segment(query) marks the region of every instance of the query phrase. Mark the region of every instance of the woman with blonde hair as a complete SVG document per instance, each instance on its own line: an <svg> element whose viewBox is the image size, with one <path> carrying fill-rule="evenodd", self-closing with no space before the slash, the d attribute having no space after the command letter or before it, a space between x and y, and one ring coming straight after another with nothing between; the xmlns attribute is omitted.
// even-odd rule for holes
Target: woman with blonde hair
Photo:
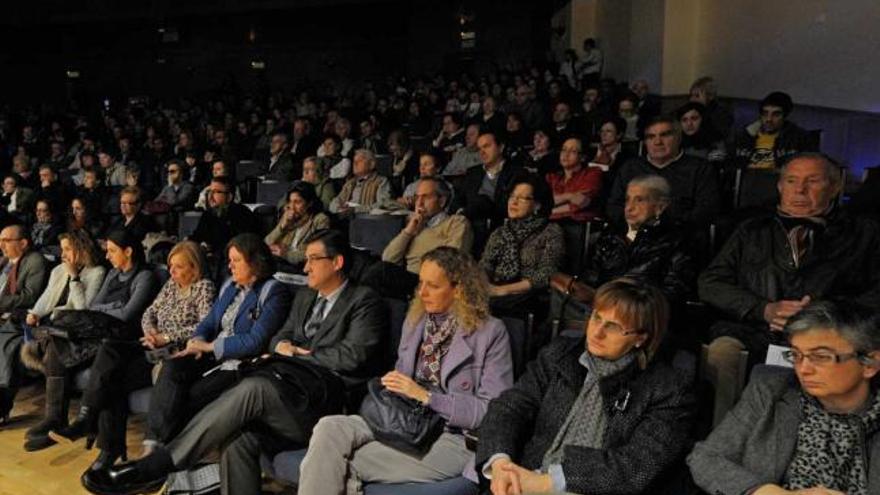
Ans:
<svg viewBox="0 0 880 495"><path fill-rule="evenodd" d="M422 457L413 456L377 441L364 419L359 415L323 417L316 426L300 470L299 489L301 493L344 494L347 486L369 483L433 482L463 475L476 483L476 473L473 468L473 453L466 449L463 432L479 426L490 400L512 385L513 371L508 336L502 322L488 314L488 282L483 272L468 254L450 247L440 247L423 256L420 274L420 284L404 325L395 369L383 376L380 383L388 390L419 402L445 420L444 432Z"/></svg>
<svg viewBox="0 0 880 495"><path fill-rule="evenodd" d="M128 393L150 385L153 365L148 353L156 360L171 357L177 349L191 337L198 323L207 316L216 293L213 282L207 278L207 269L203 253L197 244L191 241L183 241L173 247L167 259L170 276L154 301L145 311L141 320L143 336L139 341L104 341L92 365L89 382L83 394L80 410L75 421L68 426L49 432L54 441L71 442L87 435L87 448L91 448L96 436L101 452L91 469L108 467L121 457L125 457L125 440Z"/></svg>

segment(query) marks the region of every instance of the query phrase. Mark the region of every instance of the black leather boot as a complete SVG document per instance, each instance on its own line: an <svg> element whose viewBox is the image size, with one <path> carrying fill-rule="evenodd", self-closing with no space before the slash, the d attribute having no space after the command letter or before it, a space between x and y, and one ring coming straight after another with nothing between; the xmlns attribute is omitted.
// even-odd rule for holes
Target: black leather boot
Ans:
<svg viewBox="0 0 880 495"><path fill-rule="evenodd" d="M48 435L54 441L60 443L71 443L76 441L83 437L87 438L86 445L86 449L90 450L96 438L97 422L97 414L88 406L82 405L74 421L66 427L51 430Z"/></svg>

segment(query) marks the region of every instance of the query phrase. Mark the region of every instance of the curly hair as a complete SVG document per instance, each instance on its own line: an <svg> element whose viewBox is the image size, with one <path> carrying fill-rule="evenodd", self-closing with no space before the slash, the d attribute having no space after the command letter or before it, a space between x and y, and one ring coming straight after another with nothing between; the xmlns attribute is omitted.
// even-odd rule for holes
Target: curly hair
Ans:
<svg viewBox="0 0 880 495"><path fill-rule="evenodd" d="M68 232L63 233L59 235L59 241L64 240L68 241L76 254L76 258L79 264L79 268L95 266L100 260L96 245L88 232L83 229L75 229Z"/></svg>
<svg viewBox="0 0 880 495"><path fill-rule="evenodd" d="M458 288L452 306L451 311L465 333L470 333L478 329L481 324L490 316L489 303L489 282L485 273L468 253L451 247L443 246L426 253L422 258L422 263L430 261L438 265L442 270L453 286ZM407 322L413 325L424 315L425 310L417 291L407 315Z"/></svg>

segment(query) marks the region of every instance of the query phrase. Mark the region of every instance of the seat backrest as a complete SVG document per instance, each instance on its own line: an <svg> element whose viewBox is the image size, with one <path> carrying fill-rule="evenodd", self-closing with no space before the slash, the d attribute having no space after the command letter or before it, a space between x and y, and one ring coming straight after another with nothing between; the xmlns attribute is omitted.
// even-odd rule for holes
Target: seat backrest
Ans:
<svg viewBox="0 0 880 495"><path fill-rule="evenodd" d="M375 156L376 162L376 170L378 174L390 179L393 177L393 172L392 168L393 164L393 156L389 154L380 154Z"/></svg>
<svg viewBox="0 0 880 495"><path fill-rule="evenodd" d="M283 198L292 185L293 183L289 182L271 181L262 181L257 183L256 194L256 202L269 205L276 205L281 198Z"/></svg>
<svg viewBox="0 0 880 495"><path fill-rule="evenodd" d="M734 195L734 206L738 209L754 207L773 207L778 203L779 197L777 186L779 175L778 171L774 170L750 169L739 169L737 172L738 177L735 188Z"/></svg>
<svg viewBox="0 0 880 495"><path fill-rule="evenodd" d="M179 217L178 238L181 240L191 235L195 231L197 227L203 212L199 211L190 211L182 213Z"/></svg>
<svg viewBox="0 0 880 495"><path fill-rule="evenodd" d="M245 181L246 179L253 178L263 174L267 168L265 163L253 160L243 160L236 163L235 175L235 179L239 182Z"/></svg>
<svg viewBox="0 0 880 495"><path fill-rule="evenodd" d="M384 300L388 310L390 328L388 346L388 353L389 369L396 363L398 350L402 334L402 329L408 308L408 302L404 300L395 298L385 297Z"/></svg>

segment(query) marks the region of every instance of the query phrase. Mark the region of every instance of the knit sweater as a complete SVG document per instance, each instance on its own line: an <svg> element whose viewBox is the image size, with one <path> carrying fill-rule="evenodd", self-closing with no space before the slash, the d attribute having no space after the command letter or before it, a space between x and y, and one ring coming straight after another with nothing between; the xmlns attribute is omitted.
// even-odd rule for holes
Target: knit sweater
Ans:
<svg viewBox="0 0 880 495"><path fill-rule="evenodd" d="M455 214L448 217L432 227L426 227L417 234L413 236L403 230L387 245L382 254L382 260L390 263L401 264L405 262L407 271L418 275L420 269L422 256L437 247L446 246L454 247L466 252L470 251L473 240L473 233L469 221L462 215Z"/></svg>

